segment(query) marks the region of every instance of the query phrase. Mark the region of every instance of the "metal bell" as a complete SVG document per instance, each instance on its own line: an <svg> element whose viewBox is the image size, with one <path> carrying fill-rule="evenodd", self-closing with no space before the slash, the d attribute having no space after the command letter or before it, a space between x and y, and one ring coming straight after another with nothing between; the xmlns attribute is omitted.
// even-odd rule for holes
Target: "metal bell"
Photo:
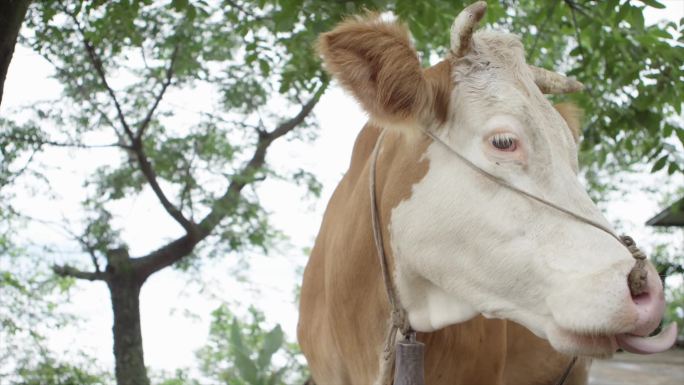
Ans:
<svg viewBox="0 0 684 385"><path fill-rule="evenodd" d="M424 372L424 344L416 340L415 332L410 332L407 339L401 341L396 344L395 364L394 385L425 385Z"/></svg>

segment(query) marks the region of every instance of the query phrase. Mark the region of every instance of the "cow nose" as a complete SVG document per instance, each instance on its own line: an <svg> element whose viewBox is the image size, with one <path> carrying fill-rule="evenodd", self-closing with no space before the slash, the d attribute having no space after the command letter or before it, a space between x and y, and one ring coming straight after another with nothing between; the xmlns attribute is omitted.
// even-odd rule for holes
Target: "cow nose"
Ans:
<svg viewBox="0 0 684 385"><path fill-rule="evenodd" d="M665 302L662 284L658 275L654 268L651 264L647 264L645 260L638 260L628 276L628 283L630 290L632 301L636 308L638 316L634 329L630 334L645 336L652 332L660 324L665 307Z"/></svg>

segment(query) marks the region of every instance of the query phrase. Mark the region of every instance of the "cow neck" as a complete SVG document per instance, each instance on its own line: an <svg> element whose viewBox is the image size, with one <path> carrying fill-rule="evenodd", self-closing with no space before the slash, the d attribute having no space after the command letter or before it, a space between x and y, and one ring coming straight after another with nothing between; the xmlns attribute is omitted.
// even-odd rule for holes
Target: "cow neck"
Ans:
<svg viewBox="0 0 684 385"><path fill-rule="evenodd" d="M373 237L381 269L383 282L391 309L390 327L385 339L382 366L380 373L380 384L387 384L391 374L391 363L395 353L397 332L401 332L408 341L416 341L416 332L411 328L406 309L402 306L389 271L387 256L384 249L383 236L377 200L376 177L377 163L381 144L387 129L382 129L372 152L369 176L370 202ZM597 222L531 193L521 189L479 167L431 132L423 130L423 132L434 141L441 145L472 169L494 182L502 186L601 230L613 237L626 247L636 260L635 268L630 272L630 276L635 273L639 279L634 280L639 283L633 288L630 280L630 290L633 295L637 295L645 290L645 254L639 250L632 238L626 235L618 236L612 230ZM577 360L574 355L555 385L564 385Z"/></svg>

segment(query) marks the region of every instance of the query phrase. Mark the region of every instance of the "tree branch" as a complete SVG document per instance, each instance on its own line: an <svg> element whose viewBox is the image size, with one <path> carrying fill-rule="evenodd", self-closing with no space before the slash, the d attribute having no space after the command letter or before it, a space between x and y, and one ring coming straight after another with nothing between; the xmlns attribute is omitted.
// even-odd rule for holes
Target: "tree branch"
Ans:
<svg viewBox="0 0 684 385"><path fill-rule="evenodd" d="M121 133L117 130L116 126L107 115L92 99L89 94L87 94L84 86L77 84L75 87L81 95L85 101L87 101L90 105L96 112L100 114L100 119L104 120L110 127L114 130L117 137L122 137ZM55 69L60 76L62 76L69 81L74 81L74 80L65 69L57 65L46 53L42 53L41 57L48 61ZM125 144L125 143L120 141L120 144Z"/></svg>
<svg viewBox="0 0 684 385"><path fill-rule="evenodd" d="M70 12L62 2L59 2L64 12L69 15L76 26L81 35L84 46L88 55L89 60L96 71L100 80L108 93L114 104L116 109L118 118L126 134L132 142L135 137L132 131L126 121L123 111L113 90L108 83L102 62L96 52L94 47L87 37L84 30L76 17L76 15Z"/></svg>
<svg viewBox="0 0 684 385"><path fill-rule="evenodd" d="M210 212L199 224L200 229L203 236L210 234L220 221L228 215L231 209L235 207L241 191L246 185L252 182L255 174L261 169L265 162L265 158L268 148L272 142L291 131L304 121L304 120L311 112L317 103L327 87L328 82L327 77L320 87L307 103L303 105L298 114L294 117L280 124L277 128L270 132L260 132L259 137L254 154L245 167L238 173L233 178L224 194L218 199L214 203Z"/></svg>
<svg viewBox="0 0 684 385"><path fill-rule="evenodd" d="M235 174L222 196L215 200L210 211L197 225L198 232L196 236L185 235L177 239L144 257L138 258L134 260L135 265L145 277L175 263L191 253L194 248L199 242L208 237L223 219L234 212L238 205L241 192L246 185L253 183L255 174L263 167L269 146L277 139L291 131L304 121L311 112L327 87L329 81L326 77L320 87L307 103L302 106L299 113L294 117L282 123L272 131L260 133L254 152L251 158L241 171Z"/></svg>
<svg viewBox="0 0 684 385"><path fill-rule="evenodd" d="M105 144L91 144L64 142L53 141L51 140L37 139L9 134L2 137L12 140L12 141L38 145L41 146L46 145L56 147L78 148L85 149L110 148L115 147L130 149L130 147L119 143Z"/></svg>
<svg viewBox="0 0 684 385"><path fill-rule="evenodd" d="M173 74L174 65L178 54L179 47L176 43L170 61L169 65L166 71L166 76L161 89L159 93L158 93L152 106L145 117L139 125L138 130L136 135L137 139L142 137L152 118L155 111L164 95L172 80Z"/></svg>
<svg viewBox="0 0 684 385"><path fill-rule="evenodd" d="M132 149L136 156L140 169L160 202L168 214L178 223L182 226L188 235L194 237L197 230L196 225L190 220L186 218L183 214L168 198L158 183L157 176L152 164L149 160L145 153L142 139L143 135L151 120L159 104L172 81L174 65L178 54L179 46L176 44L167 68L164 82L151 107L145 117L140 123L135 137L131 137L132 143Z"/></svg>
<svg viewBox="0 0 684 385"><path fill-rule="evenodd" d="M135 138L132 147L137 159L141 171L145 177L156 196L168 214L183 227L187 234L193 236L193 238L197 231L196 224L187 219L183 214L166 196L158 182L156 173L153 168L143 149L143 145L140 138Z"/></svg>
<svg viewBox="0 0 684 385"><path fill-rule="evenodd" d="M64 277L70 277L92 281L100 280L105 282L106 278L106 274L99 272L87 272L79 270L71 266L67 265L53 265L52 268L53 272L58 275Z"/></svg>
<svg viewBox="0 0 684 385"><path fill-rule="evenodd" d="M79 235L71 231L69 227L65 225L59 225L63 230L76 241L80 244L83 250L88 252L92 263L95 268L95 273L99 274L102 272L97 258L95 247L89 243L86 237L88 231L87 228L84 235ZM62 215L62 219L64 223L68 223L68 219Z"/></svg>
<svg viewBox="0 0 684 385"><path fill-rule="evenodd" d="M0 187L4 185L8 186L13 184L17 179L27 171L39 149L33 149L30 155L24 165L18 170L12 173L4 182Z"/></svg>
<svg viewBox="0 0 684 385"><path fill-rule="evenodd" d="M282 123L274 130L268 134L271 141L272 141L286 134L295 128L304 121L304 120L310 113L318 102L325 91L329 83L329 78L325 76L321 85L309 101L303 105L299 113L291 119Z"/></svg>
<svg viewBox="0 0 684 385"><path fill-rule="evenodd" d="M5 80L11 59L13 55L18 35L29 6L30 0L16 0L12 1L4 1L0 2L0 104L2 100Z"/></svg>
<svg viewBox="0 0 684 385"><path fill-rule="evenodd" d="M84 30L73 13L68 12L64 4L61 4L64 12L70 15L73 21L81 35L84 45L91 63L95 69L103 85L107 91L115 106L118 118L127 136L131 142L131 150L135 153L141 170L162 205L169 215L181 225L189 235L193 235L196 231L196 227L194 223L190 222L168 199L158 183L156 173L144 152L142 141L142 136L144 129L148 126L153 114L170 83L173 73L173 67L177 53L178 47L175 48L168 69L166 79L153 105L148 112L147 116L141 123L137 134L134 134L125 119L123 111L113 90L109 85L107 81L102 62L98 56L93 46L86 36Z"/></svg>

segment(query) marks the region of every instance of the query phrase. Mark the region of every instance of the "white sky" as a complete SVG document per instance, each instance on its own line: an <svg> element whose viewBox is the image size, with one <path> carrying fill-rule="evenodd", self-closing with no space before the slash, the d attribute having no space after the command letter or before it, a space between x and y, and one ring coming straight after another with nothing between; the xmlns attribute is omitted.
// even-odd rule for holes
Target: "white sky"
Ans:
<svg viewBox="0 0 684 385"><path fill-rule="evenodd" d="M283 182L266 182L260 190L264 204L272 213L272 221L290 237L289 244L272 251L269 256L255 256L252 260L253 272L249 275L260 292L253 292L230 276L231 260L209 262L201 275L205 291L199 292L202 286L188 281L189 275L168 269L151 277L145 285L141 295L142 324L146 362L151 368L171 370L195 365L194 352L206 342L209 314L222 300L254 305L265 311L269 320L280 323L293 340L297 316L293 292L297 277L295 271L307 262L303 249L312 245L328 198L347 166L354 138L366 120L364 114L350 97L334 85L322 98L315 110L320 125L320 138L313 143L295 145L288 142L275 145L269 157L270 162L290 162L314 173L324 185L322 198L315 202L302 200L302 190ZM82 317L83 321L71 327L51 333L51 344L58 350L76 351L81 349L93 355L105 369L113 369L110 301L104 283L81 282L73 292L71 310ZM82 173L67 170L80 170L79 165L103 163L115 156L115 150L76 151L59 149L40 159L53 159L65 171L53 173L54 192L63 198L56 200L33 197L19 200L19 204L28 213L39 218L57 220L79 210L77 204L82 196ZM48 77L52 67L41 58L23 47L17 47L8 75L1 112L4 116L9 109L60 96L60 85ZM133 254L138 255L159 246L159 240L179 232L147 189L139 199L126 202L122 208L126 240L130 238ZM611 204L608 210L608 219L624 221L626 230L634 233L636 239L655 239L653 233L642 224L661 209L648 194L637 193L622 201ZM647 24L663 18L677 20L684 15L684 0L669 0L665 10L649 10L646 15ZM29 237L59 243L65 240L53 227L34 226ZM201 111L205 101L199 99L189 100L173 94L168 102L191 111ZM661 175L646 176L645 184L661 184L668 189L667 178ZM198 317L189 317L183 314L184 309ZM668 185L684 185L683 180ZM76 250L72 243L68 248Z"/></svg>

